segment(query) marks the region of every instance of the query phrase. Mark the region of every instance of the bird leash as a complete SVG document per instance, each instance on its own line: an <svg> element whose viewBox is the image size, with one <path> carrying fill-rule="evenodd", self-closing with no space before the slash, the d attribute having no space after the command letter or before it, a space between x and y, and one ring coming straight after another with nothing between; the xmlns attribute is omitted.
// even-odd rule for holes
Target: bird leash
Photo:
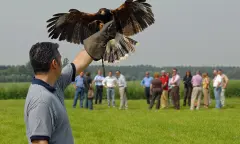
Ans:
<svg viewBox="0 0 240 144"><path fill-rule="evenodd" d="M104 61L102 57L102 63L103 75L105 78L105 72Z"/></svg>

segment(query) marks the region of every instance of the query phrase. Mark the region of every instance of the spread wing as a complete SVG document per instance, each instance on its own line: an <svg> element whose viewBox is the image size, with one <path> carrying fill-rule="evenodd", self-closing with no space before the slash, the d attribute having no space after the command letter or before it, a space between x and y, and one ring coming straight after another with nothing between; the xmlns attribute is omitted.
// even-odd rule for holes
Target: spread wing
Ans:
<svg viewBox="0 0 240 144"><path fill-rule="evenodd" d="M146 0L134 0L136 1L130 0L126 0L124 4L121 5L121 6L114 10L111 10L117 23L117 27L120 32L121 33L127 36L130 36L138 33L142 31L155 22L154 15L151 9L151 5L147 3L146 4Z"/></svg>
<svg viewBox="0 0 240 144"><path fill-rule="evenodd" d="M65 40L71 43L79 44L82 43L83 45L83 40L85 39L97 31L98 31L98 27L99 23L97 14L92 14L81 12L75 9L71 9L70 8L69 13L60 13L54 14L52 18L48 20L47 21L48 25L47 25L49 36L52 39L57 39L60 41Z"/></svg>

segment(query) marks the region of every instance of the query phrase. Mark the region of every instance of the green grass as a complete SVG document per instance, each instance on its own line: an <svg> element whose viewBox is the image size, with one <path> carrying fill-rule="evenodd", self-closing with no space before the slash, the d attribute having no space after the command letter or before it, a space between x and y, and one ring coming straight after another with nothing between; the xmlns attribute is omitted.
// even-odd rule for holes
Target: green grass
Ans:
<svg viewBox="0 0 240 144"><path fill-rule="evenodd" d="M193 143L200 144L207 143L211 144L240 143L240 98L232 98L226 100L227 104L227 108L219 110L214 109L214 100L212 104L212 108L208 109L201 108L199 111L190 111L188 107L184 108L182 106L180 111L177 111L171 108L166 110L161 110L157 111L154 109L148 112L145 100L129 100L129 110L119 110L116 108L108 108L105 100L102 106L94 105L94 110L92 111L78 108L74 109L71 107L72 103L72 100L65 101L75 141L76 144L141 144L182 143L180 144ZM0 103L0 138L1 144L26 144L27 142L25 131L23 112L24 106L24 100L1 100ZM117 106L119 105L119 101L117 101Z"/></svg>
<svg viewBox="0 0 240 144"><path fill-rule="evenodd" d="M3 99L25 99L30 83L0 83L0 100ZM140 81L129 81L128 84L128 98L133 100L134 99L143 99L145 98L144 89L141 87L140 82ZM239 97L240 95L240 89L239 84L240 86L240 80L230 80L228 87L225 94L227 98L228 97ZM65 98L68 99L73 99L75 90L71 84L65 91ZM181 83L180 88L180 93L182 99L183 97L184 92L183 83ZM116 90L116 99L118 99L119 98L119 94L117 88ZM211 86L211 95L213 99L213 90ZM103 94L104 92L103 96L106 96L106 89L104 89Z"/></svg>

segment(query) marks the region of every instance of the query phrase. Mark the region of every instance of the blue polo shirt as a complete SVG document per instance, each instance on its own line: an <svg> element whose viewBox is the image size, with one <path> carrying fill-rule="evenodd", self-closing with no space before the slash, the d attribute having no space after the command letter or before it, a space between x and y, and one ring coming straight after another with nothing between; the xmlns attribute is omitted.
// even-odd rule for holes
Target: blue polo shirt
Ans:
<svg viewBox="0 0 240 144"><path fill-rule="evenodd" d="M151 83L153 79L152 77L143 77L145 78L141 81L141 85L146 87L150 87Z"/></svg>
<svg viewBox="0 0 240 144"><path fill-rule="evenodd" d="M79 75L75 78L76 86L76 87L83 88L84 88L84 77L82 77Z"/></svg>

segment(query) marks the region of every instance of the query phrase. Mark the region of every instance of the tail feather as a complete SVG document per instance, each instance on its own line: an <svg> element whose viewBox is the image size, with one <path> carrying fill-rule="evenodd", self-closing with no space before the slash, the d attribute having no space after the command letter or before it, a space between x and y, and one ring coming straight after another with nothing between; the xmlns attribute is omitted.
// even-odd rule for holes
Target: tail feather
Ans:
<svg viewBox="0 0 240 144"><path fill-rule="evenodd" d="M129 55L130 54L135 52L135 46L138 42L134 40L119 33L117 33L116 37L108 42L106 47L106 51L103 57L104 62L109 63L113 63L120 62L122 60L126 59Z"/></svg>

